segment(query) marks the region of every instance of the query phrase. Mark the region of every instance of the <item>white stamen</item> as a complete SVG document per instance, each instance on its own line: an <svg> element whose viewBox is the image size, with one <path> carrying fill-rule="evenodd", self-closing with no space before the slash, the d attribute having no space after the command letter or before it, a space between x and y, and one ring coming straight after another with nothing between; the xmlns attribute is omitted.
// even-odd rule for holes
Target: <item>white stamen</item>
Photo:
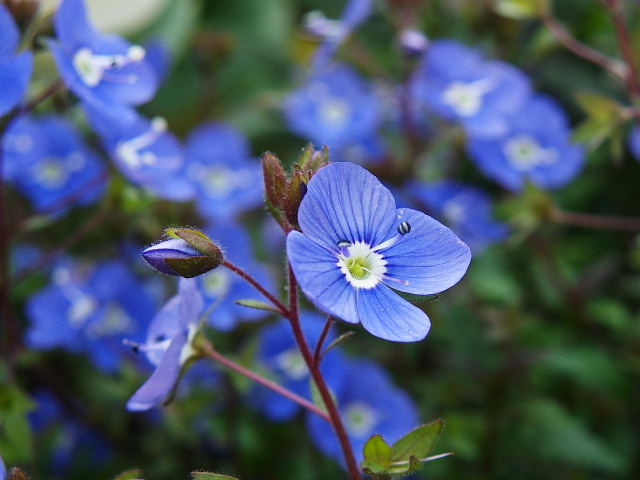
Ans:
<svg viewBox="0 0 640 480"><path fill-rule="evenodd" d="M150 129L137 136L125 141L119 142L116 146L116 154L131 168L137 169L143 166L156 165L161 159L164 163L163 167L170 167L172 163L180 163L180 157L159 157L151 151L143 152L141 151L154 143L167 129L167 124L166 120L160 117L154 117L150 123Z"/></svg>
<svg viewBox="0 0 640 480"><path fill-rule="evenodd" d="M146 54L145 50L140 46L134 45L129 48L126 54L104 55L94 54L92 50L88 48L81 48L74 54L72 62L77 73L85 85L90 87L94 87L100 83L103 79L114 82L134 83L138 80L137 76L133 75L122 77L107 74L108 71L118 69L130 63L137 62L143 59Z"/></svg>

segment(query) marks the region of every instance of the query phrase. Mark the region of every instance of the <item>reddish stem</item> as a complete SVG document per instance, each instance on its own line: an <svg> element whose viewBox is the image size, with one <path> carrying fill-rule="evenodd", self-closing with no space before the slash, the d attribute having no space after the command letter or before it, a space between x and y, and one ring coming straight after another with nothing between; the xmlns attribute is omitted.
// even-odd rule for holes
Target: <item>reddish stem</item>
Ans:
<svg viewBox="0 0 640 480"><path fill-rule="evenodd" d="M636 98L640 97L640 80L630 34L624 16L624 4L619 0L602 0L602 2L608 10L612 20L621 54L627 66L626 84L629 92L632 97Z"/></svg>
<svg viewBox="0 0 640 480"><path fill-rule="evenodd" d="M318 415L329 423L330 421L328 414L313 403L278 384L269 380L237 363L215 350L209 342L203 342L199 347L207 356L216 361L260 384L291 400L296 403Z"/></svg>
<svg viewBox="0 0 640 480"><path fill-rule="evenodd" d="M319 338L316 345L314 353L314 364L319 366L322 359L322 351L323 345L328 335L333 324L333 318L330 316L328 316L326 322Z"/></svg>
<svg viewBox="0 0 640 480"><path fill-rule="evenodd" d="M633 231L640 231L640 218L635 217L608 216L566 211L556 208L552 212L551 218L556 222L569 225L580 227L612 230Z"/></svg>
<svg viewBox="0 0 640 480"><path fill-rule="evenodd" d="M221 264L231 270L253 286L273 304L280 312L284 317L289 318L289 311L276 297L267 290L255 279L249 274L239 267L226 260Z"/></svg>
<svg viewBox="0 0 640 480"><path fill-rule="evenodd" d="M353 451L350 441L338 409L318 365L314 361L313 354L305 338L300 322L298 307L297 288L297 281L290 265L289 266L289 290L290 294L289 309L289 318L297 344L330 416L331 422L341 445L349 473L352 480L361 480L361 475Z"/></svg>

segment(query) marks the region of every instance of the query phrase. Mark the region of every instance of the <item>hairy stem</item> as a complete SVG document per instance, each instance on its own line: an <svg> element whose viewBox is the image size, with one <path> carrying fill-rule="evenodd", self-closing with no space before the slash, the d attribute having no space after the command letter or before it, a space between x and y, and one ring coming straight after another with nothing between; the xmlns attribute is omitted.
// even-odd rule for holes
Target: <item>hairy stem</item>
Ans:
<svg viewBox="0 0 640 480"><path fill-rule="evenodd" d="M297 292L297 281L290 265L289 268L289 290L290 294L289 309L289 318L297 344L328 412L333 427L339 440L346 462L349 473L352 480L361 480L360 471L357 464L350 441L338 409L319 367L314 361L314 356L307 342L302 329L299 316Z"/></svg>
<svg viewBox="0 0 640 480"><path fill-rule="evenodd" d="M228 358L214 349L212 345L208 342L203 342L199 346L204 354L215 361L220 363L232 370L260 384L298 404L321 417L329 423L330 419L327 413L313 403L280 385L264 377L253 371L248 369Z"/></svg>

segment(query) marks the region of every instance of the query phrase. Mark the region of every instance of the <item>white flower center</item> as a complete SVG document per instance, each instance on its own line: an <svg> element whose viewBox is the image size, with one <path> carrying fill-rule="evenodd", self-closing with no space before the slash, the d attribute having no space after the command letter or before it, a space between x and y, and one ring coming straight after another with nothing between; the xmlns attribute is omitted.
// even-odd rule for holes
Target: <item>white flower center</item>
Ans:
<svg viewBox="0 0 640 480"><path fill-rule="evenodd" d="M494 88L494 82L490 79L481 79L471 82L461 82L457 81L448 85L443 94L443 102L454 110L455 113L463 117L471 117L477 114L482 107L484 96Z"/></svg>
<svg viewBox="0 0 640 480"><path fill-rule="evenodd" d="M455 199L448 200L443 206L442 211L444 216L450 223L455 224L459 223L465 220L466 214L466 210L464 206L454 198Z"/></svg>
<svg viewBox="0 0 640 480"><path fill-rule="evenodd" d="M551 148L545 149L532 137L525 134L512 137L504 143L503 152L507 158L507 160L512 167L517 170L526 172L530 171L539 166L552 165L558 161L558 155L556 150Z"/></svg>
<svg viewBox="0 0 640 480"><path fill-rule="evenodd" d="M86 333L87 337L91 339L95 339L107 336L112 336L118 334L124 334L132 332L135 324L133 320L123 309L120 305L112 302L107 305L106 311L100 320L92 323L88 327Z"/></svg>
<svg viewBox="0 0 640 480"><path fill-rule="evenodd" d="M356 401L347 405L343 412L347 430L355 437L364 437L369 435L375 427L378 422L378 416L375 410L370 406L363 402Z"/></svg>
<svg viewBox="0 0 640 480"><path fill-rule="evenodd" d="M132 75L121 77L108 76L108 71L118 69L130 63L142 60L145 56L146 52L141 46L131 46L125 54L109 55L98 55L93 53L91 49L87 48L81 48L73 56L73 65L82 82L89 87L95 87L104 79L127 83L135 83L138 76Z"/></svg>
<svg viewBox="0 0 640 480"><path fill-rule="evenodd" d="M55 190L59 189L65 185L69 177L69 172L65 169L61 160L57 158L48 158L35 165L33 170L34 178L41 186L49 190Z"/></svg>
<svg viewBox="0 0 640 480"><path fill-rule="evenodd" d="M386 265L388 263L384 258L365 242L358 241L342 249L339 255L337 264L350 284L356 288L369 289L374 288L382 279L387 270Z"/></svg>
<svg viewBox="0 0 640 480"><path fill-rule="evenodd" d="M322 123L328 125L337 130L344 128L348 122L351 114L351 110L349 104L344 100L337 98L330 98L322 102L319 114Z"/></svg>
<svg viewBox="0 0 640 480"><path fill-rule="evenodd" d="M251 169L247 168L230 169L222 165L207 166L202 164L192 164L188 170L188 176L201 185L205 193L209 196L218 199L224 199L230 196L234 191L243 189L253 186L255 177Z"/></svg>
<svg viewBox="0 0 640 480"><path fill-rule="evenodd" d="M346 31L345 27L341 21L327 18L323 12L316 10L314 10L305 15L303 19L304 28L313 35L327 39L339 39L344 35Z"/></svg>
<svg viewBox="0 0 640 480"><path fill-rule="evenodd" d="M281 369L290 380L300 380L304 378L308 375L308 369L300 352L295 348L282 352L274 358L277 367Z"/></svg>
<svg viewBox="0 0 640 480"><path fill-rule="evenodd" d="M98 305L95 299L74 288L66 292L67 297L71 303L67 311L68 320L70 325L75 328L81 328L92 314L96 311Z"/></svg>

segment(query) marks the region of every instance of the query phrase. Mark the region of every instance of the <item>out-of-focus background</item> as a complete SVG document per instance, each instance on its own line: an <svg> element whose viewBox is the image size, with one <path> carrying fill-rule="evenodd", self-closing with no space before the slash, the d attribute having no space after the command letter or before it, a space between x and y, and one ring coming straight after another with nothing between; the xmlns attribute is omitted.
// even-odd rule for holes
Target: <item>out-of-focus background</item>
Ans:
<svg viewBox="0 0 640 480"><path fill-rule="evenodd" d="M429 313L433 326L426 340L408 345L384 341L340 322L336 331L357 330L342 346L343 353L377 361L414 400L423 423L442 418L447 424L434 453L453 451L455 456L428 464L415 478L444 479L539 480L640 479L640 238L634 230L570 225L566 217L549 215L553 209L605 216L640 217L640 165L628 145L632 122L610 113L611 104L630 105L626 87L601 68L567 50L540 19L526 14L527 1L455 0L377 0L369 16L341 46L335 57L361 74L385 112L375 135L384 146L380 155L340 153L345 160L356 159L393 189L399 203L417 204L406 184L411 181L427 185L447 177L482 189L494 203L490 216L505 230L476 249L469 271L459 284L434 299L412 298ZM35 479L107 479L128 468L141 467L149 480L184 479L195 468L225 473L244 479L346 479L341 466L315 449L302 414L284 422L272 421L257 407L251 385L210 362L200 362L171 405L145 413L126 412L125 402L150 373L150 366L118 343L102 344L99 337L40 349L32 348L38 308L54 311L53 303L35 308L32 298L61 279L51 272L64 270L65 260L91 265L115 260L130 269L140 292L127 316L149 320L175 290L175 281L154 273L139 260L139 250L157 239L166 225L208 226L210 221L194 203L164 200L114 174L97 204L77 207L61 216L37 215L21 192L11 189L8 197L14 217L28 220L12 243L13 270L11 352L0 365L0 454L8 466L19 465ZM207 120L230 125L247 137L252 159L269 150L291 166L310 139L299 131L306 118L287 118L283 112L288 98L303 85L320 40L305 28L305 14L318 9L330 19L339 19L346 3L341 0L166 0L124 1L90 0L90 15L100 29L121 34L142 45L154 39L165 43L171 65L156 97L140 109L147 117L162 116L180 140ZM555 189L532 187L512 192L474 166L462 128L416 107L414 146L397 117L403 86L422 60L403 51L398 39L403 26L423 32L431 43L446 37L523 70L535 91L552 96L567 114L574 139L585 151L585 164L573 180ZM553 0L553 18L575 38L613 58L621 56L612 19L600 2L588 0ZM253 253L272 277L273 290L283 287L283 236L258 204L235 217L247 229ZM251 365L259 331L274 320L264 315L250 322L232 323L209 333L217 348ZM58 77L50 55L39 42L31 93L40 91ZM632 1L624 2L634 56L640 52L640 5ZM57 111L85 125L71 99L59 97L43 111ZM101 221L77 241L66 242L99 212ZM40 34L54 35L47 18L56 6L43 6ZM47 327L38 323L42 336L54 335L54 321ZM105 273L107 282L119 282L119 273ZM468 235L482 238L490 226ZM363 101L352 108L367 110L372 106ZM465 214L480 216L471 205ZM88 132L89 143L100 143Z"/></svg>

